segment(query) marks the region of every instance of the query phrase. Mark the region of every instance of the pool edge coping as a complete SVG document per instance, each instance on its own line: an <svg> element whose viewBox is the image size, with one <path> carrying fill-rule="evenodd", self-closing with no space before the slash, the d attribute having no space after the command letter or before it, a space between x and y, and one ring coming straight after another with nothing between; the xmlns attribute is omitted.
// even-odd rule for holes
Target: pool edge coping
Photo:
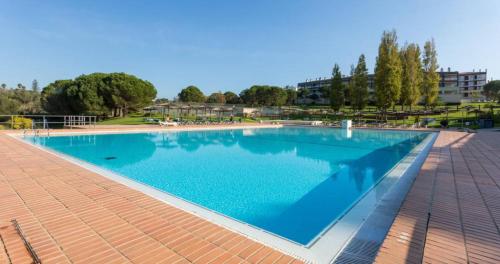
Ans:
<svg viewBox="0 0 500 264"><path fill-rule="evenodd" d="M343 250L365 225L368 218L376 213L379 204L394 188L403 177L415 179L439 132L415 130L404 130L409 131L429 133L427 137L415 147L401 160L374 186L348 210L339 218L334 221L318 234L319 238L311 244L305 246L267 231L201 206L184 199L131 179L109 170L71 156L23 140L23 134L5 133L11 137L64 160L135 190L155 199L166 203L172 206L201 218L212 223L291 256L304 261L314 263L331 263L341 254ZM146 129L134 130L122 130L63 132L55 133L50 136L64 136L94 134L156 133L188 131L194 131L244 129L275 128L284 127L281 125L258 125L254 126L243 126L221 127L180 128L157 130ZM407 168L399 175L395 175L398 179L389 185L380 199L375 202L375 206L371 205L373 209L369 211L363 219L357 219L358 223L350 226L348 231L338 229L348 221L352 220L353 214L362 202L367 200L378 188L384 187L383 183L387 182L388 176L404 164L408 163L411 168L417 159L422 159L421 163L411 171ZM334 236L337 245L324 248L324 244L328 242L324 238ZM399 194L402 202L408 191L404 191ZM338 241L339 233L344 235L342 240ZM310 128L329 128L313 126ZM410 157L411 153L415 153L415 157ZM376 131L385 129L372 129ZM398 205L396 210L400 210Z"/></svg>

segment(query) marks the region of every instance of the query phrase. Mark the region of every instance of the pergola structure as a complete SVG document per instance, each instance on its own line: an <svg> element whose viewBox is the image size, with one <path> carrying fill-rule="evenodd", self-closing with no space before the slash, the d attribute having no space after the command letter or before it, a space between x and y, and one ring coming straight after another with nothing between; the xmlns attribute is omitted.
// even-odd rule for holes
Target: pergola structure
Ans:
<svg viewBox="0 0 500 264"><path fill-rule="evenodd" d="M150 113L155 112L162 114L162 118L180 118L188 116L194 116L198 118L202 118L215 117L221 119L226 116L236 116L242 114L241 108L234 105L209 104L203 103L185 103L170 102L158 104L144 108L145 111Z"/></svg>

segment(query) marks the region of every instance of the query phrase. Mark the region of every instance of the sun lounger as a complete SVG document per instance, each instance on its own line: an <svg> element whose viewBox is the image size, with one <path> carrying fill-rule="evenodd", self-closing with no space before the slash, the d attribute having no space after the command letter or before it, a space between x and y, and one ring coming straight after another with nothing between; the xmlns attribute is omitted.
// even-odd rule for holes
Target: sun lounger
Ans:
<svg viewBox="0 0 500 264"><path fill-rule="evenodd" d="M323 124L323 122L321 121L315 121L311 122L311 125L314 126L319 126Z"/></svg>
<svg viewBox="0 0 500 264"><path fill-rule="evenodd" d="M170 122L166 121L164 122L160 121L158 122L160 126L178 126L179 124L180 123L174 122Z"/></svg>

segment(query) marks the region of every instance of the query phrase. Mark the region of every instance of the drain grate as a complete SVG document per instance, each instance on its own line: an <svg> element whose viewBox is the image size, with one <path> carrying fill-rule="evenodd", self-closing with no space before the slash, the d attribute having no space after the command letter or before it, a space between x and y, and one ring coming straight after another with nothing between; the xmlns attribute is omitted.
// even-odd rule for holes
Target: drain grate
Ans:
<svg viewBox="0 0 500 264"><path fill-rule="evenodd" d="M360 258L355 255L354 255L347 253L342 253L339 257L335 259L334 263L337 264L371 264L372 262L372 261Z"/></svg>
<svg viewBox="0 0 500 264"><path fill-rule="evenodd" d="M344 250L345 250L346 253L349 253L357 255L360 257L365 258L374 259L377 253L380 246L380 243L370 240L365 240L361 239L353 238Z"/></svg>
<svg viewBox="0 0 500 264"><path fill-rule="evenodd" d="M372 263L376 256L381 243L371 240L366 240L357 238L353 238L336 259L335 259L334 263L350 263L357 264L368 263Z"/></svg>

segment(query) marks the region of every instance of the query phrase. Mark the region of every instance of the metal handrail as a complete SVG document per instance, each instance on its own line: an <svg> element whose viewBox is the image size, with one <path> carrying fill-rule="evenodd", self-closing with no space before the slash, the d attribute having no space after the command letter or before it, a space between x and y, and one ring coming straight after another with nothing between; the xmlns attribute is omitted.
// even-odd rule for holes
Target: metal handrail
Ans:
<svg viewBox="0 0 500 264"><path fill-rule="evenodd" d="M26 118L31 120L31 128L24 128L27 129L35 129L40 128L44 129L55 128L54 125L59 125L63 127L67 127L71 129L74 127L95 127L97 122L97 116L77 115L48 115L39 114L35 115L0 115L0 119L3 118L7 118L7 121L0 121L0 125L6 125L13 129L15 125L14 118L18 117L22 118ZM61 121L49 121L52 119L58 119Z"/></svg>

